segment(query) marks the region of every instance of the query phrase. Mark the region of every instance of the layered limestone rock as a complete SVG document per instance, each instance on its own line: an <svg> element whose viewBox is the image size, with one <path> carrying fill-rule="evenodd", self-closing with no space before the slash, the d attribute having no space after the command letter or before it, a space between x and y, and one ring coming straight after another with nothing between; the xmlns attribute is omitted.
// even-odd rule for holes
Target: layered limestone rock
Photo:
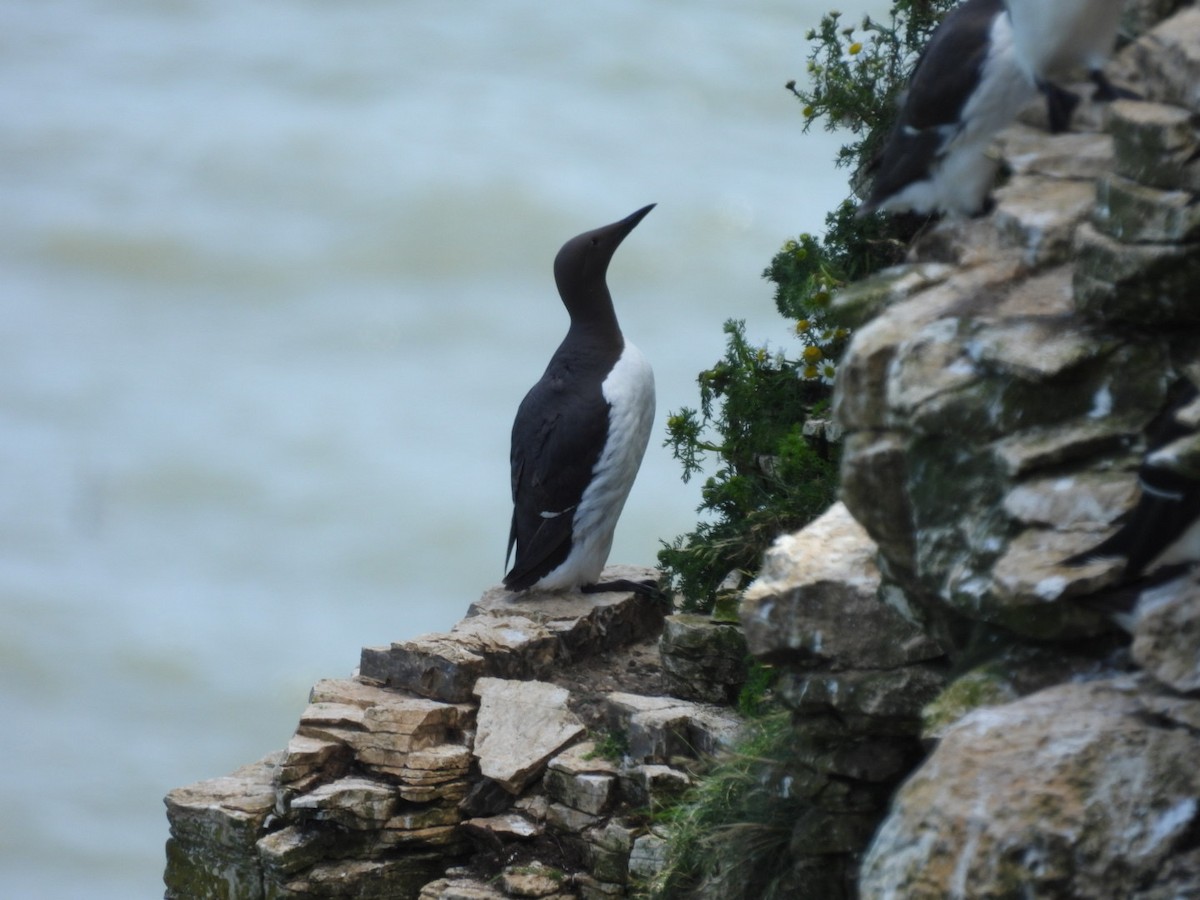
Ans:
<svg viewBox="0 0 1200 900"><path fill-rule="evenodd" d="M750 652L781 670L775 690L795 714L796 741L806 765L801 771L787 773L791 792L807 799L807 812L795 823L791 843L796 867L806 872L801 882L827 900L852 896L859 858L883 815L897 783L921 757L921 710L938 695L946 680L945 652L898 609L881 600L881 578L875 563L878 547L840 502L800 532L780 538L766 555L761 573L744 595L741 614Z"/></svg>
<svg viewBox="0 0 1200 900"><path fill-rule="evenodd" d="M275 898L391 898L537 897L586 898L626 896L630 876L648 878L662 863L661 838L650 831L644 813L686 790L703 758L731 744L740 726L736 715L717 706L635 690L658 684L645 676L645 659L656 650L665 611L661 603L631 593L516 595L494 588L449 632L362 650L362 670L356 678L319 681L294 733L284 750L228 776L174 790L166 798L171 834L165 878L168 898L244 900ZM611 567L605 577L642 580L655 575L651 570ZM614 745L605 757L587 737L589 728ZM708 659L704 641L691 639L684 645Z"/></svg>
<svg viewBox="0 0 1200 900"><path fill-rule="evenodd" d="M999 144L1015 175L998 193L995 214L970 223L943 223L917 242L912 262L845 291L834 303L841 320L857 329L838 378L834 411L847 432L842 474L844 503L878 545L879 597L934 639L966 672L925 709L922 738L935 748L898 793L865 858L860 885L863 898L1086 897L1103 898L1200 896L1200 787L1190 761L1198 758L1197 704L1185 696L1200 690L1200 582L1190 574L1143 592L1131 622L1132 644L1094 599L1122 583L1121 559L1067 566L1063 560L1100 543L1140 498L1136 471L1148 446L1147 430L1182 384L1199 385L1200 357L1200 232L1196 211L1200 180L1200 11L1190 6L1125 49L1116 67L1149 101L1121 101L1083 117L1102 124L1105 132L1035 137L1025 125L1009 130Z"/></svg>

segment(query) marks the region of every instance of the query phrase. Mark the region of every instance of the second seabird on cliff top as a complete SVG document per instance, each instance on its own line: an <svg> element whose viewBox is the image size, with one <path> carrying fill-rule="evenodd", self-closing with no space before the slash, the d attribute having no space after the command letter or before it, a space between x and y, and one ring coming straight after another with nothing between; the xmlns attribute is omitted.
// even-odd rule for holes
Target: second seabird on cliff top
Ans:
<svg viewBox="0 0 1200 900"><path fill-rule="evenodd" d="M927 213L941 212L970 216L986 212L997 163L986 152L995 133L1008 125L1035 94L1034 85L1015 56L1012 27L1004 0L968 0L949 13L934 32L914 70L896 122L878 162L870 195L860 208L859 216L878 211Z"/></svg>

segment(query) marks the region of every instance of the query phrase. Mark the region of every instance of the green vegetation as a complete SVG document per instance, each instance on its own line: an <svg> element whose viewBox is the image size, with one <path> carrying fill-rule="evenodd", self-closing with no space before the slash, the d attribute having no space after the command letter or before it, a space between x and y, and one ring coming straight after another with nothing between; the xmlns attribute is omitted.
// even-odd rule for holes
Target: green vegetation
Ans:
<svg viewBox="0 0 1200 900"><path fill-rule="evenodd" d="M786 242L763 274L774 286L778 313L791 322L796 343L774 352L749 340L742 322L726 322L727 348L723 359L699 374L700 404L669 416L667 444L681 463L685 482L715 460L715 472L704 481L699 512L705 517L694 530L660 549L659 560L684 610L709 612L757 572L763 552L778 534L797 529L824 511L836 496L838 450L815 424L828 413L837 363L851 335L825 319L832 295L843 285L899 261L920 222L879 216L856 219L852 197L827 216L824 237L805 234ZM819 787L789 717L770 704L771 668L754 665L738 705L752 720L747 740L659 818L668 840L666 868L638 895L652 900L700 895L743 900L823 895L821 871L802 872L797 863L797 828ZM871 163L891 125L898 95L932 28L955 0L895 0L887 24L865 19L857 26L844 26L840 13L829 13L809 35L808 87L787 86L803 105L804 129L818 120L852 135L836 161L852 170L856 189L869 179Z"/></svg>
<svg viewBox="0 0 1200 900"><path fill-rule="evenodd" d="M605 759L619 764L628 751L628 735L622 731L603 731L591 736L594 742L594 749L586 755L584 759Z"/></svg>
<svg viewBox="0 0 1200 900"><path fill-rule="evenodd" d="M699 375L700 403L669 415L667 444L681 464L685 482L715 460L716 470L703 483L697 528L660 548L659 560L684 611L711 612L724 593L735 591L757 572L763 553L777 535L798 529L824 511L836 498L838 450L818 429L804 426L827 415L837 363L850 333L825 321L831 297L844 284L899 261L918 223L879 216L854 219L856 203L849 199L828 215L823 238L805 234L785 243L763 274L774 285L777 310L792 323L796 343L775 352L748 339L743 321L726 322L727 349L723 358ZM810 34L809 87L788 86L803 105L804 129L819 119L854 136L839 152L838 164L853 167L859 181L891 124L897 97L927 35L953 0L896 0L887 24L864 18L859 26L843 26L841 13L829 13Z"/></svg>
<svg viewBox="0 0 1200 900"><path fill-rule="evenodd" d="M803 767L796 746L795 735L787 714L779 713L758 720L739 748L692 788L679 804L661 813L659 825L666 829L670 850L667 867L641 889L643 898L685 898L703 884L706 896L743 900L765 900L797 896L789 845L796 821L811 800L792 790L795 770Z"/></svg>
<svg viewBox="0 0 1200 900"><path fill-rule="evenodd" d="M744 717L753 718L765 715L770 707L771 691L774 683L775 669L762 663L750 656L747 663L747 679L741 690L737 699L737 709Z"/></svg>

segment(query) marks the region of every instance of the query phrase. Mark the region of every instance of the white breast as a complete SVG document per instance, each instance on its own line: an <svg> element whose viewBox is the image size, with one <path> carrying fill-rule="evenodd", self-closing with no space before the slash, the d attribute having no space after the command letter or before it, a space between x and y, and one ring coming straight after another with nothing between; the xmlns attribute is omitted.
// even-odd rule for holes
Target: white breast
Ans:
<svg viewBox="0 0 1200 900"><path fill-rule="evenodd" d="M655 395L653 374L649 363L635 346L627 341L622 355L602 385L602 393L610 405L608 440L593 470L593 476L575 511L572 548L566 560L539 581L537 587L546 591L572 587L597 582L608 558L616 525L639 469L652 430L655 408Z"/></svg>

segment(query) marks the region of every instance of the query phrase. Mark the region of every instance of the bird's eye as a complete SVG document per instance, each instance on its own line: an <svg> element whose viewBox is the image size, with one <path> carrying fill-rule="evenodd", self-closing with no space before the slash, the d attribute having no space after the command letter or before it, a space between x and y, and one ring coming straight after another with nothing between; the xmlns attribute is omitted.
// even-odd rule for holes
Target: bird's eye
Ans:
<svg viewBox="0 0 1200 900"><path fill-rule="evenodd" d="M590 245L593 246L597 246L599 242L597 237L592 237L590 240Z"/></svg>

